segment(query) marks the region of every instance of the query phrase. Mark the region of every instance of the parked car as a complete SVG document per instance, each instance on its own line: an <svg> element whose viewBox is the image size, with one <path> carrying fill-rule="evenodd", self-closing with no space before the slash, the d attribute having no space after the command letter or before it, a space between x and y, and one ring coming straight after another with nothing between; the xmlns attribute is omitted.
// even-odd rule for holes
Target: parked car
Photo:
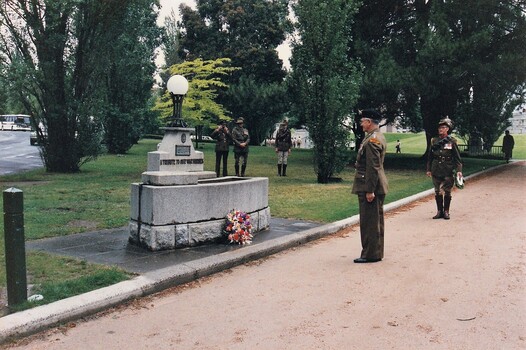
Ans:
<svg viewBox="0 0 526 350"><path fill-rule="evenodd" d="M207 136L203 135L200 141L213 141L213 139L209 136ZM196 139L196 135L191 135L191 139L194 140Z"/></svg>

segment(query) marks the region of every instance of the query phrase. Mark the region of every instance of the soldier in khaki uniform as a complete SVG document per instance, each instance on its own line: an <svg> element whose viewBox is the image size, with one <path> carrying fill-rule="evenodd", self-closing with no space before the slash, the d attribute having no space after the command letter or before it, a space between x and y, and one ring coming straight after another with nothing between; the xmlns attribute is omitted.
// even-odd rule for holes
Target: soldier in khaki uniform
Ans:
<svg viewBox="0 0 526 350"><path fill-rule="evenodd" d="M286 176L288 156L291 152L292 142L290 129L288 127L288 121L285 119L280 125L276 135L275 141L276 145L275 150L278 156L277 169L278 167L278 176Z"/></svg>
<svg viewBox="0 0 526 350"><path fill-rule="evenodd" d="M369 263L381 261L383 258L384 244L384 216L383 207L385 196L388 191L388 183L385 175L383 166L386 150L386 143L384 135L379 130L379 124L381 117L379 113L373 110L363 110L361 114L360 124L366 134L358 151L357 158L355 165L356 169L352 190L352 194L357 194L359 202L360 229L362 248L361 256L353 261L356 263Z"/></svg>
<svg viewBox="0 0 526 350"><path fill-rule="evenodd" d="M248 130L243 126L244 122L244 118L241 117L236 120L236 125L231 132L231 136L234 146L235 166L235 170L236 176L240 177L244 177L247 164L248 155L250 138ZM240 171L240 162L241 164L241 174Z"/></svg>
<svg viewBox="0 0 526 350"><path fill-rule="evenodd" d="M452 197L451 193L454 183L454 176L462 177L462 166L460 154L456 139L450 136L452 129L452 121L448 118L440 120L438 126L438 137L431 138L431 147L428 155L426 175L432 177L435 193L435 197L437 208L437 213L432 219L443 218L449 221L450 217L449 211Z"/></svg>
<svg viewBox="0 0 526 350"><path fill-rule="evenodd" d="M216 129L212 132L211 137L216 140L215 152L216 154L216 162L215 169L217 178L220 176L220 171L221 159L223 162L223 170L222 175L224 177L228 176L227 163L229 151L229 147L231 136L225 121L221 121Z"/></svg>

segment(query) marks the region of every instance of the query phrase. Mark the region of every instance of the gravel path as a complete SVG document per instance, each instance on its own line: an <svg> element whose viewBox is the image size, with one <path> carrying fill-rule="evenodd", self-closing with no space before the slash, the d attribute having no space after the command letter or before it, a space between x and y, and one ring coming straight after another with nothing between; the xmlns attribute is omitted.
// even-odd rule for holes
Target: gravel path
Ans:
<svg viewBox="0 0 526 350"><path fill-rule="evenodd" d="M451 220L432 220L435 210L434 199L430 197L388 215L386 219L385 261L374 264L354 264L352 260L360 254L359 228L353 227L326 238L145 298L83 320L30 337L8 346L23 349L340 349L526 349L526 343L526 162L517 162L467 183L465 189L454 191L451 209Z"/></svg>

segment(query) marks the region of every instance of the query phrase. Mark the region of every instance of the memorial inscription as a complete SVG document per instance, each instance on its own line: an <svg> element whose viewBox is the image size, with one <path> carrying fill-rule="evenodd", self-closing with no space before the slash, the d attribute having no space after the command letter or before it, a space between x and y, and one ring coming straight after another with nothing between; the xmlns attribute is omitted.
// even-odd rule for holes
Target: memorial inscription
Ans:
<svg viewBox="0 0 526 350"><path fill-rule="evenodd" d="M175 145L175 155L178 156L190 156L191 154L191 147L189 146Z"/></svg>

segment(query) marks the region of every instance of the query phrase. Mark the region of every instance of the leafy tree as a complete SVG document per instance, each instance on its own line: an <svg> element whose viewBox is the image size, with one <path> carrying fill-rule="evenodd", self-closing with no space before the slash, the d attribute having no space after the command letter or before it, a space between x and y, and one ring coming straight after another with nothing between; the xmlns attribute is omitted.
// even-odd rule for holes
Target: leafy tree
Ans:
<svg viewBox="0 0 526 350"><path fill-rule="evenodd" d="M209 127L217 125L218 121L223 120L229 120L230 118L222 105L215 101L218 95L218 89L224 89L229 86L222 81L239 68L229 66L230 60L226 58L222 58L214 60L206 60L198 59L173 65L168 69L170 76L177 75L182 75L189 81L189 89L183 101L182 118L189 124L196 126L204 126ZM154 109L160 112L165 124L172 115L173 109L173 103L167 90L156 102Z"/></svg>
<svg viewBox="0 0 526 350"><path fill-rule="evenodd" d="M522 2L522 10L519 1L504 1L496 2L491 0L471 1L460 1L456 0L443 4L438 2L433 5L430 20L431 26L437 28L432 34L432 41L421 50L422 58L428 58L437 54L448 57L451 86L454 96L452 119L454 118L458 125L457 131L467 139L473 141L482 139L485 147L491 147L507 126L513 110L523 100L523 90L526 79L526 22L524 2Z"/></svg>
<svg viewBox="0 0 526 350"><path fill-rule="evenodd" d="M245 125L250 131L251 143L259 145L263 142L268 135L269 130L273 130L275 123L279 121L288 107L286 88L285 84L271 83L257 83L251 75L250 77L241 77L239 83L230 87L226 94L229 104L238 106L236 110L236 117L243 117L245 120Z"/></svg>
<svg viewBox="0 0 526 350"><path fill-rule="evenodd" d="M145 128L158 118L149 108L149 102L153 81L152 77L156 68L154 62L154 52L160 41L160 28L156 27L156 14L151 7L152 2L143 0L139 2L131 2L127 8L121 21L116 21L112 23L117 28L107 28L114 33L118 33L114 41L109 41L112 45L105 56L106 62L101 66L103 70L100 75L106 77L101 87L105 90L105 101L107 105L105 110L101 111L105 130L105 143L109 153L125 153L134 145L145 132Z"/></svg>
<svg viewBox="0 0 526 350"><path fill-rule="evenodd" d="M415 19L413 8L407 0L373 0L364 1L354 19L356 23L353 29L353 40L351 48L351 54L358 58L363 65L364 76L360 91L358 106L365 108L371 107L381 110L388 123L393 123L397 118L403 125L418 131L421 127L421 120L418 105L418 96L415 88L412 68L415 60L415 41L413 30Z"/></svg>
<svg viewBox="0 0 526 350"><path fill-rule="evenodd" d="M520 101L525 80L524 57L526 45L524 6L524 1L510 0L496 2L491 0L474 1L448 0L439 1L429 0L375 0L364 2L356 18L357 22L353 50L365 67L364 83L360 95L360 105L381 106L389 121L400 116L405 125L411 125L413 130L425 129L428 142L435 133L439 119L448 116L454 120L458 131L467 138L483 138L486 144L491 145L501 133L514 106Z"/></svg>
<svg viewBox="0 0 526 350"><path fill-rule="evenodd" d="M292 85L296 90L295 109L305 116L310 135L314 143L314 154L315 170L319 183L328 183L331 176L342 170L346 163L345 156L347 133L342 125L357 100L360 81L360 74L356 64L348 58L349 53L352 18L357 9L357 3L346 0L302 0L295 3L293 7L297 20L296 30L300 39L293 43L291 63L292 69Z"/></svg>
<svg viewBox="0 0 526 350"><path fill-rule="evenodd" d="M285 40L285 36L291 26L288 17L288 0L196 0L196 11L185 5L180 6L181 19L180 44L180 52L179 56L188 59L202 58L206 60L227 57L231 59L234 66L243 68L229 79L229 83L236 81L243 75L252 75L256 81L269 83L281 81L285 76L281 61L275 49Z"/></svg>
<svg viewBox="0 0 526 350"><path fill-rule="evenodd" d="M13 87L19 91L24 104L35 118L37 125L40 121L47 130L47 135L40 134L41 153L47 170L59 172L77 172L82 164L98 156L102 151L101 143L103 111L114 102L106 88L111 72L116 73L108 63L108 57L117 57L114 51L123 32L131 29L126 26L130 6L145 7L151 9L157 4L157 0L108 1L98 0L41 0L28 2L23 0L7 0L0 8L0 44L7 60L8 70L6 75ZM131 68L126 75L143 74L147 67ZM121 45L121 50L132 50L133 47Z"/></svg>
<svg viewBox="0 0 526 350"><path fill-rule="evenodd" d="M251 143L259 142L260 138L269 131L261 128L272 126L277 117L274 112L281 104L273 105L269 113L263 113L259 108L264 107L268 109L269 98L283 88L276 85L282 83L286 75L283 64L275 49L284 42L286 34L290 31L291 26L288 16L288 8L289 0L196 0L197 10L184 5L180 7L181 19L180 26L179 57L190 59L201 58L206 60L227 57L232 60L232 65L242 68L224 80L231 88L226 92L219 90L218 100L236 118L242 116L247 119L247 126L255 137L251 137ZM253 94L249 96L247 88L252 90ZM259 120L260 117L269 120Z"/></svg>

